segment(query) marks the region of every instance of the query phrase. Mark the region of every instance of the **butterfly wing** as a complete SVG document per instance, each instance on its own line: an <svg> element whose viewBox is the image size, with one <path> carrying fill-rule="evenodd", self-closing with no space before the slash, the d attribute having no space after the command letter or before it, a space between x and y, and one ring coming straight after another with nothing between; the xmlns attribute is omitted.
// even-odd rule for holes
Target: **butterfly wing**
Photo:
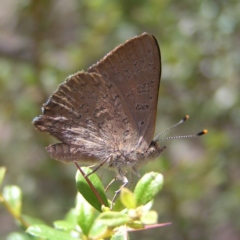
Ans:
<svg viewBox="0 0 240 240"><path fill-rule="evenodd" d="M95 161L103 159L118 148L126 146L132 146L131 141L137 142L138 136L134 120L125 103L122 95L114 85L110 83L102 76L96 73L90 73L78 72L67 79L49 99L42 109L43 114L33 120L34 125L41 131L46 132L54 136L62 142L62 144L52 145L46 149L52 157L59 160L67 161L79 159L83 158L90 161Z"/></svg>
<svg viewBox="0 0 240 240"><path fill-rule="evenodd" d="M130 111L131 116L134 120L137 131L139 136L136 142L132 141L132 147L136 146L140 152L144 152L149 146L154 134L156 117L158 96L161 73L161 59L160 50L156 39L151 35L145 33L130 40L116 48L108 54L101 60L89 68L88 72L92 73L94 72L98 73L115 85L121 93L126 106L127 105Z"/></svg>
<svg viewBox="0 0 240 240"><path fill-rule="evenodd" d="M62 143L50 146L46 149L52 157L59 160L68 161L84 159L88 161L95 162L105 158L113 152L117 150L124 150L125 154L137 149L141 152L145 152L153 138L156 115L158 92L161 70L160 52L157 42L154 37L145 33L140 36L134 38L119 46L104 57L101 61L89 68L88 73L79 72L70 76L49 99L42 109L43 114L33 120L34 125L41 131L47 132L59 139Z"/></svg>

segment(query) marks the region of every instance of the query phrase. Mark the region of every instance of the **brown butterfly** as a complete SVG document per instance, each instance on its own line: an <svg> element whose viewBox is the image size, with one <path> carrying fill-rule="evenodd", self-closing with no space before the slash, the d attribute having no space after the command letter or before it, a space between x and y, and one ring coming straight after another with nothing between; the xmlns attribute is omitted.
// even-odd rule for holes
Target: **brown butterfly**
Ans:
<svg viewBox="0 0 240 240"><path fill-rule="evenodd" d="M96 164L97 168L103 166L116 172L116 177L122 180L125 186L128 181L125 175L128 171L134 172L138 175L137 169L151 159L158 157L165 147L159 147L157 140L153 140L156 119L158 95L161 75L161 60L160 51L156 38L146 32L141 35L133 38L113 50L98 62L90 67L87 72L81 71L69 76L63 84L62 83L43 106L41 115L33 120L34 125L38 130L49 133L61 141L61 143L50 145L46 149L52 158L65 162L79 161L82 164L89 165Z"/></svg>

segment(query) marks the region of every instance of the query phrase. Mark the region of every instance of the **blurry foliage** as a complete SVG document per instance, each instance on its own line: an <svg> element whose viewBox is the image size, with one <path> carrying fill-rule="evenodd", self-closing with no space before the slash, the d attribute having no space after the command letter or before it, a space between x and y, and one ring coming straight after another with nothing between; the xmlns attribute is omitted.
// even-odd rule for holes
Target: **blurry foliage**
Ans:
<svg viewBox="0 0 240 240"><path fill-rule="evenodd" d="M240 193L240 150L239 146L240 126L240 67L240 50L239 46L240 26L240 2L235 0L203 1L152 0L148 1L121 1L93 0L89 1L37 0L1 1L0 18L0 142L0 163L8 168L4 182L19 185L24 193L24 212L32 216L41 217L48 223L63 216L73 204L76 192L74 181L75 169L74 165L65 165L50 159L43 147L55 142L54 138L35 131L31 123L32 119L40 114L40 108L50 95L67 76L79 70L86 69L119 44L132 37L146 31L152 34L158 39L161 48L163 70L159 103L159 113L156 125L156 133L178 121L185 114L192 116L188 122L173 131L173 135L193 133L204 127L209 128L209 134L198 139L165 141L168 148L159 159L148 164L141 170L142 174L152 170L163 172L165 184L161 195L153 208L158 212L160 222L169 221L173 223L170 227L141 232L131 233L131 239L225 239L236 240L240 234L240 221L238 216ZM4 236L18 228L4 208L0 207L0 232ZM112 173L107 172L108 178L104 176L106 183L113 177ZM112 186L108 195L112 196L115 186Z"/></svg>
<svg viewBox="0 0 240 240"><path fill-rule="evenodd" d="M157 223L158 219L158 212L151 210L154 198L158 195L163 185L163 177L160 173L152 172L145 174L138 182L133 192L126 188L122 188L120 195L115 204L111 204L111 211L108 204L112 200L108 200L102 182L95 172L88 177L84 175L93 171L89 168L83 167L76 175L76 185L79 192L76 198L75 206L71 207L63 219L53 221L53 227L48 225L40 219L34 218L23 213L21 208L22 204L22 193L20 188L14 185L2 186L3 191L0 191L0 202L6 209L25 232L13 232L7 236L7 240L13 240L17 239L26 240L32 239L65 240L84 239L82 240L93 239L129 239L129 232L134 231L144 231L155 228L166 227L172 223ZM0 166L0 187L5 176L6 168Z"/></svg>

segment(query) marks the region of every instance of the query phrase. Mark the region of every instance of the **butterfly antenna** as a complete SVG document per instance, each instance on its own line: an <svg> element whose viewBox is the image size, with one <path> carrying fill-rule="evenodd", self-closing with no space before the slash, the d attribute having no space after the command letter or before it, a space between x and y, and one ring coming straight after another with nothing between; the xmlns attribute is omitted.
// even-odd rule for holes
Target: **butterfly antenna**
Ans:
<svg viewBox="0 0 240 240"><path fill-rule="evenodd" d="M163 140L177 139L186 138L191 138L198 137L200 136L208 133L208 130L205 129L200 132L195 134L187 135L176 136L170 137L160 139L158 139L162 141Z"/></svg>
<svg viewBox="0 0 240 240"><path fill-rule="evenodd" d="M189 119L189 115L187 115L183 118L182 118L179 122L172 126L166 129L155 137L154 140L154 141L158 140L159 137L166 132L170 130L183 123L187 120Z"/></svg>

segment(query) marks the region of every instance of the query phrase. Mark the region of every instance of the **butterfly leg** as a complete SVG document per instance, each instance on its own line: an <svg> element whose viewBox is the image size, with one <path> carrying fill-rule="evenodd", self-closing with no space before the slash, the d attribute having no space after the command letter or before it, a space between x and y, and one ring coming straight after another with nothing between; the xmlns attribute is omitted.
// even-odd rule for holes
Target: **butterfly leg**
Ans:
<svg viewBox="0 0 240 240"><path fill-rule="evenodd" d="M111 207L112 210L113 206L113 205L116 199L116 198L121 191L123 187L124 188L128 183L129 182L127 178L123 173L121 169L118 169L118 172L120 177L123 182L123 184L116 192L115 190L115 194L112 200Z"/></svg>
<svg viewBox="0 0 240 240"><path fill-rule="evenodd" d="M132 167L132 169L135 175L136 174L138 177L139 178L142 176L140 174L135 167Z"/></svg>
<svg viewBox="0 0 240 240"><path fill-rule="evenodd" d="M106 160L107 162L110 157L107 157L107 158L100 162L100 163L97 167L92 170L92 172L91 172L85 176L87 176L87 177L94 173L95 172L101 167L105 164Z"/></svg>
<svg viewBox="0 0 240 240"><path fill-rule="evenodd" d="M113 183L117 180L117 177L116 177L112 179L106 187L105 190L105 192L108 191L109 188L112 184Z"/></svg>

